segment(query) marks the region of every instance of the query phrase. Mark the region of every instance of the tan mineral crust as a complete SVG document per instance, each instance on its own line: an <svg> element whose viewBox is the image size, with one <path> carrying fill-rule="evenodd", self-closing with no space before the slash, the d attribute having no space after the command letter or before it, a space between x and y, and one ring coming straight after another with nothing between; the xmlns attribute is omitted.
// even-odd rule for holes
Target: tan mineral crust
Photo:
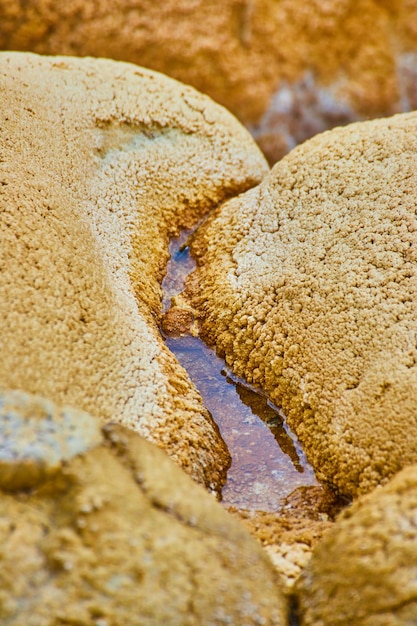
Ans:
<svg viewBox="0 0 417 626"><path fill-rule="evenodd" d="M285 626L287 609L274 568L262 549L240 524L231 518L213 498L197 485L160 450L133 432L117 424L106 425L100 433L101 421L89 415L67 407L62 408L40 397L14 391L0 394L0 458L2 473L6 469L19 480L0 481L0 622L12 626L55 626L62 623L83 626L162 626L218 626L228 624ZM44 470L35 479L27 464ZM62 431L63 418L68 428ZM31 421L30 433L25 423Z"/></svg>
<svg viewBox="0 0 417 626"><path fill-rule="evenodd" d="M312 559L296 585L301 626L411 626L416 624L417 606L416 573L417 529L417 466L412 466L403 470L386 485L361 498L342 514L313 552Z"/></svg>
<svg viewBox="0 0 417 626"><path fill-rule="evenodd" d="M259 186L221 206L197 232L192 245L200 267L189 280L188 292L201 318L202 336L215 345L236 375L261 388L277 406L281 406L319 478L334 484L343 495L354 496L371 490L404 467L417 461L417 318L417 228L416 195L417 113L411 113L374 121L358 123L321 134L295 149L275 166Z"/></svg>
<svg viewBox="0 0 417 626"><path fill-rule="evenodd" d="M160 285L168 257L168 239L226 198L239 193L260 181L268 166L249 134L230 114L198 92L154 72L125 63L90 58L46 57L25 53L0 53L0 343L1 347L0 386L40 394L60 404L69 404L106 420L117 420L167 450L195 479L216 490L221 484L229 461L227 450L188 376L162 342L158 329L161 297Z"/></svg>
<svg viewBox="0 0 417 626"><path fill-rule="evenodd" d="M103 56L136 63L155 69L196 87L227 107L251 128L270 160L274 161L305 138L332 126L368 116L388 115L417 107L417 0L411 0L255 0L172 0L161 3L147 0L0 0L0 49L29 50L41 53Z"/></svg>
<svg viewBox="0 0 417 626"><path fill-rule="evenodd" d="M283 592L292 595L294 584L310 560L313 549L329 529L333 526L335 516L340 510L342 504L332 493L321 486L309 486L296 488L292 493L283 500L281 510L277 512L238 509L234 507L226 508L231 515L241 520L252 535L256 537L268 554L283 582Z"/></svg>

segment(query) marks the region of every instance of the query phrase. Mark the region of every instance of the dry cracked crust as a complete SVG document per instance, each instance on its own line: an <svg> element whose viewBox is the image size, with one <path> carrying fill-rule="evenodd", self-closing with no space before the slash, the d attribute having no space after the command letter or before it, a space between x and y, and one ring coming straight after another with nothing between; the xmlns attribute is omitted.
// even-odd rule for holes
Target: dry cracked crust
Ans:
<svg viewBox="0 0 417 626"><path fill-rule="evenodd" d="M296 585L299 604L300 622L302 626L385 626L409 626L416 623L417 607L416 575L417 525L417 465L403 470L386 485L361 498L342 514L315 549L311 560Z"/></svg>
<svg viewBox="0 0 417 626"><path fill-rule="evenodd" d="M216 491L221 486L229 460L228 453L194 386L162 341L157 326L160 314L161 282L168 257L168 241L181 227L188 226L219 202L258 183L267 170L266 162L247 132L230 114L196 91L156 73L131 65L108 60L47 57L24 53L0 53L0 240L1 386L41 394L60 404L69 404L106 420L117 420L160 445L197 480Z"/></svg>
<svg viewBox="0 0 417 626"><path fill-rule="evenodd" d="M215 500L187 476L159 449L128 429L116 424L106 425L101 433L100 421L87 414L67 407L61 408L41 397L14 391L0 393L0 431L12 433L12 450L6 437L0 439L0 621L6 626L55 626L59 624L117 626L121 624L189 626L233 624L284 626L287 622L286 602L280 590L281 583L263 550L241 525L231 518Z"/></svg>
<svg viewBox="0 0 417 626"><path fill-rule="evenodd" d="M222 205L197 232L192 245L200 268L190 277L188 291L202 321L202 336L212 343L237 375L262 388L277 406L281 406L319 477L335 485L343 495L354 496L372 489L405 466L417 461L417 323L415 313L417 301L417 230L416 195L417 113L410 113L328 131L297 148L278 163L258 187Z"/></svg>
<svg viewBox="0 0 417 626"><path fill-rule="evenodd" d="M29 50L45 54L94 55L129 61L155 69L196 87L227 107L250 127L271 161L275 161L298 142L335 124L370 116L387 115L417 107L415 83L417 42L417 0L315 0L307 3L303 0L181 0L159 3L146 0L77 0L70 3L63 0L0 0L0 49Z"/></svg>

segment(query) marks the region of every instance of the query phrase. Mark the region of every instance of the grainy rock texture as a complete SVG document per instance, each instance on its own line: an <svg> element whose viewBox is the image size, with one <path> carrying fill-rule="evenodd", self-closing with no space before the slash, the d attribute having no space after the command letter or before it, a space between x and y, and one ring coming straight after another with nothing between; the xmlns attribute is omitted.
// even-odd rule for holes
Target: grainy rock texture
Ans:
<svg viewBox="0 0 417 626"><path fill-rule="evenodd" d="M168 238L225 198L258 183L268 166L248 133L227 112L202 95L163 76L132 65L105 60L46 57L22 53L0 53L0 341L1 346L0 385L42 394L61 404L70 404L104 419L118 420L163 447L196 479L215 488L220 484L229 458L217 430L185 372L164 345L157 329L160 306L160 286L168 256Z"/></svg>
<svg viewBox="0 0 417 626"><path fill-rule="evenodd" d="M251 128L271 160L275 160L298 142L329 127L365 116L374 116L417 108L416 76L417 72L417 0L313 0L179 0L157 3L146 0L75 0L69 3L63 0L0 0L0 48L58 54L105 56L134 62L159 70L196 87L226 106Z"/></svg>
<svg viewBox="0 0 417 626"><path fill-rule="evenodd" d="M316 548L309 564L296 585L300 603L301 626L410 626L416 623L417 607L416 574L417 526L416 522L417 500L417 465L403 470L386 485L363 497L343 513Z"/></svg>
<svg viewBox="0 0 417 626"><path fill-rule="evenodd" d="M292 593L295 582L311 557L314 546L320 541L327 530L333 526L335 516L344 504L336 498L331 492L322 487L300 487L293 491L282 503L282 507L279 511L273 512L236 509L235 507L228 507L229 513L241 520L252 535L258 539L270 557L283 582L283 590L287 593Z"/></svg>
<svg viewBox="0 0 417 626"><path fill-rule="evenodd" d="M65 453L53 476L43 476L32 491L0 491L0 621L11 626L54 626L64 624L117 626L121 624L189 626L232 624L285 626L286 606L280 591L280 583L272 565L257 543L240 524L234 521L214 499L188 477L159 449L120 425L105 426L103 437L92 440L88 430L84 449L70 459ZM37 443L44 451L44 461L50 460L51 440L55 440L55 449L62 449L63 444L72 445L74 437L82 442L86 428L63 435L58 429L45 437L44 419L57 426L71 409L60 410L47 400L16 393L2 395L2 416L7 412L14 427L14 441L20 445L20 455L9 461L13 470L30 459L36 464L39 458L34 447ZM38 424L32 428L31 451L27 449L27 429L20 426L27 418ZM4 439L0 436L0 458L4 458ZM100 421L94 420L98 432Z"/></svg>
<svg viewBox="0 0 417 626"><path fill-rule="evenodd" d="M202 320L202 334L215 345L236 374L261 387L277 406L281 406L319 477L335 484L343 494L353 496L371 490L403 467L417 461L417 316L417 226L416 197L417 113L357 124L321 134L293 151L279 163L258 187L223 205L198 232L192 245L200 267L190 280L189 291Z"/></svg>
<svg viewBox="0 0 417 626"><path fill-rule="evenodd" d="M59 408L46 399L19 391L10 391L6 393L0 391L0 489L5 490L28 489L34 487L58 472L63 463L101 443L102 439L99 421L88 414L68 407Z"/></svg>

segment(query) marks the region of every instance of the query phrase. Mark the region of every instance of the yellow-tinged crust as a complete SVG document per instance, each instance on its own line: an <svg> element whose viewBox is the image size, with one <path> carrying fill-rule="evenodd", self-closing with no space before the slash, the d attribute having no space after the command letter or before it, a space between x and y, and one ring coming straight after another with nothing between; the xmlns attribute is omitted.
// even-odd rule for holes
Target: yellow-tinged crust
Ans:
<svg viewBox="0 0 417 626"><path fill-rule="evenodd" d="M46 57L22 53L0 53L0 291L1 343L0 386L42 394L61 404L70 404L107 420L118 420L166 449L194 478L217 490L229 461L228 453L189 378L163 344L157 328L160 304L160 285L168 255L168 238L224 199L254 185L268 169L263 158L248 134L230 114L196 91L163 76L132 65L107 60Z"/></svg>
<svg viewBox="0 0 417 626"><path fill-rule="evenodd" d="M162 72L196 87L227 107L243 121L251 125L265 151L275 160L298 142L320 130L363 116L387 115L417 107L417 93L415 87L417 40L417 0L316 0L308 2L304 0L179 0L157 3L146 0L72 0L0 0L0 49L29 50L41 53L102 56L138 63Z"/></svg>
<svg viewBox="0 0 417 626"><path fill-rule="evenodd" d="M417 319L417 230L416 197L417 113L411 113L375 121L360 123L325 133L298 147L278 164L258 187L223 205L197 233L193 243L200 267L189 283L189 292L202 320L202 332L217 348L237 375L263 388L276 405L281 406L319 477L336 485L343 494L354 496L372 489L403 467L417 461Z"/></svg>
<svg viewBox="0 0 417 626"><path fill-rule="evenodd" d="M100 433L100 421L84 414L90 423L86 432L85 423L70 431L62 431L62 410L48 400L16 392L0 393L1 415L12 427L14 444L21 457L10 459L4 437L0 437L0 459L15 472L24 460L38 463L41 457L45 464L54 466L54 475L44 476L31 491L15 489L6 493L0 490L0 618L1 624L55 626L59 623L117 626L121 624L187 626L233 624L286 626L286 603L280 590L280 580L262 549L240 524L233 520L215 500L181 471L161 450L120 425L108 425ZM74 438L80 444L76 453L69 457L65 447L72 447ZM76 423L80 412L67 408L63 411ZM24 420L32 420L30 438ZM99 437L91 438L91 426L96 428ZM0 431L4 434L4 420L0 421ZM45 420L55 427L48 431Z"/></svg>
<svg viewBox="0 0 417 626"><path fill-rule="evenodd" d="M416 575L417 528L416 521L417 499L417 465L403 470L386 485L361 498L344 512L316 547L309 563L296 585L299 607L301 626L352 626L403 626L414 624L417 612Z"/></svg>

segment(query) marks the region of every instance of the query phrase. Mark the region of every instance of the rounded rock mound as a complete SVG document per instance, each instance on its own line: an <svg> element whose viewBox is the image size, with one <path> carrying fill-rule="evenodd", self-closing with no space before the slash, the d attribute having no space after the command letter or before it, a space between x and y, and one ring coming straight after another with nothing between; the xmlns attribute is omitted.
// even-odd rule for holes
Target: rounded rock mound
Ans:
<svg viewBox="0 0 417 626"><path fill-rule="evenodd" d="M229 113L195 90L151 71L128 64L101 59L39 56L32 54L2 52L0 58L0 284L1 345L0 386L43 395L60 404L69 404L103 418L120 421L167 450L195 479L216 490L221 484L229 461L228 452L189 378L163 343L158 328L161 305L161 283L168 258L168 241L182 227L189 227L210 208L257 183L267 171L266 162L247 131Z"/></svg>
<svg viewBox="0 0 417 626"><path fill-rule="evenodd" d="M301 626L351 626L409 626L416 623L417 608L416 577L417 526L416 521L417 499L417 466L411 466L398 474L385 486L361 498L345 511L317 546L309 563L296 585Z"/></svg>
<svg viewBox="0 0 417 626"><path fill-rule="evenodd" d="M100 433L100 420L84 414L78 429L75 425L79 413L72 409L61 409L49 401L16 391L0 394L3 415L7 406L8 422L0 421L0 449L1 471L8 467L14 475L29 461L36 468L41 456L45 467L53 464L54 473L42 475L37 482L8 484L7 492L0 487L0 623L51 626L61 623L116 626L120 624L190 626L232 624L286 626L286 603L280 591L280 581L262 549L240 524L233 520L213 498L197 485L160 450L133 432L117 424L108 424ZM11 425L15 450L20 449L20 457L7 458L5 439ZM73 446L75 438L79 449L69 456L65 450ZM70 429L66 428L68 414L75 418ZM31 447L27 445L28 426L31 432ZM45 429L45 422L61 428Z"/></svg>
<svg viewBox="0 0 417 626"><path fill-rule="evenodd" d="M73 0L70 4L63 0L0 0L0 49L28 50L40 53L108 57L140 64L165 73L197 88L228 108L249 126L270 160L274 162L298 143L330 127L364 118L388 115L417 108L417 4L416 0L381 2L377 0L316 0L307 3L303 0L179 0L155 3L144 0Z"/></svg>
<svg viewBox="0 0 417 626"><path fill-rule="evenodd" d="M224 357L235 374L262 388L277 406L281 406L319 477L335 485L345 495L354 496L372 489L404 467L417 461L417 316L417 228L416 197L417 113L409 113L377 121L363 122L321 134L297 148L278 163L258 187L225 204L197 232L192 246L200 267L189 282L188 293L202 320L202 333Z"/></svg>

